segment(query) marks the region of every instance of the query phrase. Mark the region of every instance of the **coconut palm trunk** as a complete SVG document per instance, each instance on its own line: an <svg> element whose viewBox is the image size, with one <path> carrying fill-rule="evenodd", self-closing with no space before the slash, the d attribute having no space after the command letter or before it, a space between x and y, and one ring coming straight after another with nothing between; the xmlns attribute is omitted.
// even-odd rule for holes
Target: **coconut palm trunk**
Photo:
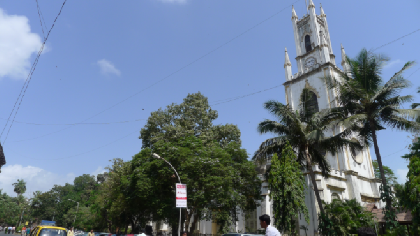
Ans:
<svg viewBox="0 0 420 236"><path fill-rule="evenodd" d="M378 165L380 171L382 184L384 187L384 189L386 189L387 183L383 167L381 157L377 140L376 131L374 124L371 120L370 123L369 121L370 125L372 134L372 138L374 145L375 154L377 159ZM386 201L386 205L387 207L391 206L391 202L390 198L387 198Z"/></svg>
<svg viewBox="0 0 420 236"><path fill-rule="evenodd" d="M310 177L313 187L317 202L318 205L322 216L323 214L324 216L324 209L322 203L322 201L320 197L319 190L316 182L315 175L314 170L313 172L311 158L309 158L309 155L307 151L306 154L307 170L309 171Z"/></svg>

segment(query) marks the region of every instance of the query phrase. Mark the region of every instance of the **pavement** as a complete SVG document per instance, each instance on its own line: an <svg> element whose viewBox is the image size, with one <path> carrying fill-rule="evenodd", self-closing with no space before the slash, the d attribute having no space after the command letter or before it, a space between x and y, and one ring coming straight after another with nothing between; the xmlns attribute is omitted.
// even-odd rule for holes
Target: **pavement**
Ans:
<svg viewBox="0 0 420 236"><path fill-rule="evenodd" d="M5 234L4 231L5 230L1 231L0 232L0 236L7 236L5 235L10 236L20 236L20 234Z"/></svg>

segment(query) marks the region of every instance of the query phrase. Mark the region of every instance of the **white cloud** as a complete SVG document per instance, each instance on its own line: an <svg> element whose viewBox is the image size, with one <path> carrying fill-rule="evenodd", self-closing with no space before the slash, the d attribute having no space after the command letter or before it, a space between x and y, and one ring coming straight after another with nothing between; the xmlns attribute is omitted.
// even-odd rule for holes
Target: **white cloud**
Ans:
<svg viewBox="0 0 420 236"><path fill-rule="evenodd" d="M161 2L168 3L174 3L183 4L187 2L187 0L160 0Z"/></svg>
<svg viewBox="0 0 420 236"><path fill-rule="evenodd" d="M98 174L102 174L107 171L103 168L101 167L103 166L99 166L95 171L90 174L96 177Z"/></svg>
<svg viewBox="0 0 420 236"><path fill-rule="evenodd" d="M395 60L388 62L384 65L383 69L387 69L393 67L395 65L402 63L403 61L399 59L398 59L396 60Z"/></svg>
<svg viewBox="0 0 420 236"><path fill-rule="evenodd" d="M407 177L408 169L397 169L397 179L398 177L397 181L402 184L406 182L407 180L406 175Z"/></svg>
<svg viewBox="0 0 420 236"><path fill-rule="evenodd" d="M15 195L12 184L16 182L18 178L19 179L24 179L26 183L27 189L25 196L31 196L33 191L47 191L51 189L55 185L53 184L63 185L66 183L73 183L75 176L73 173L68 173L70 174L60 176L60 175L44 170L38 167L30 166L25 167L21 165L7 165L3 166L0 175L0 189L4 189L2 190L13 197Z"/></svg>
<svg viewBox="0 0 420 236"><path fill-rule="evenodd" d="M31 55L38 52L42 44L41 37L37 34L31 32L28 18L24 16L12 15L8 15L4 10L0 8L0 77L11 76L9 77L20 79L26 79L31 65L30 59Z"/></svg>
<svg viewBox="0 0 420 236"><path fill-rule="evenodd" d="M121 75L121 72L109 61L105 59L104 59L97 61L97 64L100 68L101 73L105 75L113 74L119 76Z"/></svg>

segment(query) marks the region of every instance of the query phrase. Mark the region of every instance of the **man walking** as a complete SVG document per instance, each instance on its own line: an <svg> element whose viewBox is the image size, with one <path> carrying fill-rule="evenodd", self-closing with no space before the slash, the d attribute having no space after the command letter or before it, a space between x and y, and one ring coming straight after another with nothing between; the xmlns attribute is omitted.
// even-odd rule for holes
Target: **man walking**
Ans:
<svg viewBox="0 0 420 236"><path fill-rule="evenodd" d="M266 214L259 216L260 224L261 228L265 228L266 230L265 236L281 236L280 232L274 227L273 228L270 224L270 216Z"/></svg>
<svg viewBox="0 0 420 236"><path fill-rule="evenodd" d="M26 231L26 235L29 236L31 231L31 227L28 227Z"/></svg>
<svg viewBox="0 0 420 236"><path fill-rule="evenodd" d="M88 234L88 236L95 236L92 229L91 230Z"/></svg>
<svg viewBox="0 0 420 236"><path fill-rule="evenodd" d="M26 228L27 227L23 226L21 232L21 236L25 236L26 232Z"/></svg>
<svg viewBox="0 0 420 236"><path fill-rule="evenodd" d="M74 229L72 226L68 232L67 231L67 236L74 236Z"/></svg>
<svg viewBox="0 0 420 236"><path fill-rule="evenodd" d="M15 227L13 225L12 230L12 234L16 233L15 232Z"/></svg>

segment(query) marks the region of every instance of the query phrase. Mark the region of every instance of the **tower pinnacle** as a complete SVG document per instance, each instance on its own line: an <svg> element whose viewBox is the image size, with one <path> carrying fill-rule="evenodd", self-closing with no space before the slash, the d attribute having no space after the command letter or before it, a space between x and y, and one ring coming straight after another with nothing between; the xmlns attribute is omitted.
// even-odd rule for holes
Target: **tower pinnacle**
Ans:
<svg viewBox="0 0 420 236"><path fill-rule="evenodd" d="M293 4L292 6L292 19L298 19L298 17L296 13Z"/></svg>
<svg viewBox="0 0 420 236"><path fill-rule="evenodd" d="M287 50L287 48L285 48L285 60L284 67L289 66L291 66L291 62L290 62Z"/></svg>
<svg viewBox="0 0 420 236"><path fill-rule="evenodd" d="M309 0L309 4L308 9L315 8L315 6L312 0Z"/></svg>
<svg viewBox="0 0 420 236"><path fill-rule="evenodd" d="M324 11L322 7L322 5L320 2L320 16L322 17L326 17L326 13L325 15Z"/></svg>
<svg viewBox="0 0 420 236"><path fill-rule="evenodd" d="M341 64L345 73L348 73L349 71L349 65L347 61L347 59L343 45L341 43L341 54L342 60Z"/></svg>

